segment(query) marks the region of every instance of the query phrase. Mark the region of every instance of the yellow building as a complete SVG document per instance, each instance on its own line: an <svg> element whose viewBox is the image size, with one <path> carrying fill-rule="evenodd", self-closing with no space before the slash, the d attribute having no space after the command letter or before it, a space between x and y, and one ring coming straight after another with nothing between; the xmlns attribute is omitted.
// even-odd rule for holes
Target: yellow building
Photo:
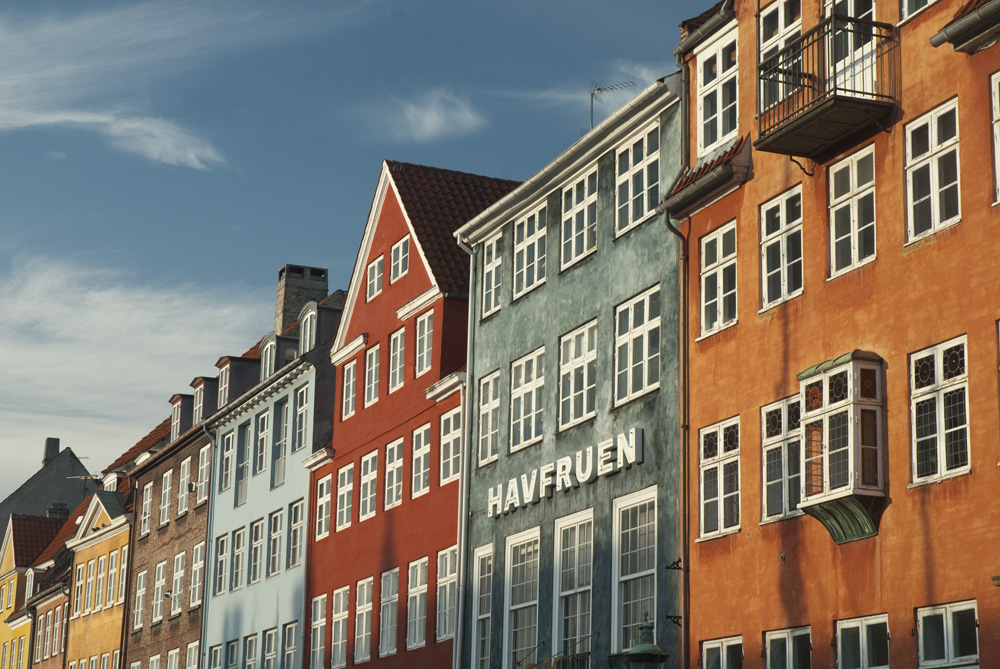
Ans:
<svg viewBox="0 0 1000 669"><path fill-rule="evenodd" d="M64 523L64 519L12 514L0 550L0 628L0 669L25 669L30 663L32 636L31 620L24 606L26 590L32 589L31 579L25 574L28 568L55 536Z"/></svg>
<svg viewBox="0 0 1000 669"><path fill-rule="evenodd" d="M120 666L122 630L130 526L125 507L125 495L121 492L102 490L93 494L75 534L65 545L74 552L70 597L70 612L65 662L68 669L116 669Z"/></svg>

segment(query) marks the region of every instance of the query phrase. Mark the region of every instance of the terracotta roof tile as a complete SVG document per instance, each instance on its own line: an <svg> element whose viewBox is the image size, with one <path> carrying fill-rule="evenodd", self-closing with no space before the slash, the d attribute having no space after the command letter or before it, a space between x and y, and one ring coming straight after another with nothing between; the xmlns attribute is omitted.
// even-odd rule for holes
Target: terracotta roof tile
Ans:
<svg viewBox="0 0 1000 669"><path fill-rule="evenodd" d="M61 527L58 532L45 548L35 559L31 564L36 565L41 564L53 558L56 554L75 533L77 528L77 519L82 517L89 506L92 495L88 495L70 514Z"/></svg>
<svg viewBox="0 0 1000 669"><path fill-rule="evenodd" d="M718 13L727 0L721 0L700 14L690 19L685 20L680 23L680 27L682 31L682 38L687 34L696 30L706 23L714 14Z"/></svg>
<svg viewBox="0 0 1000 669"><path fill-rule="evenodd" d="M144 451L148 450L162 441L169 440L171 419L168 417L107 467L103 471L106 473L117 469L133 460Z"/></svg>
<svg viewBox="0 0 1000 669"><path fill-rule="evenodd" d="M735 140L729 147L704 162L696 164L693 168L683 175L668 195L668 197L676 194L716 168L724 164L739 154L746 140L746 135Z"/></svg>
<svg viewBox="0 0 1000 669"><path fill-rule="evenodd" d="M476 175L450 170L393 161L386 161L392 177L426 258L442 292L468 293L469 257L457 244L451 233L518 186L520 182Z"/></svg>
<svg viewBox="0 0 1000 669"><path fill-rule="evenodd" d="M40 553L46 548L65 523L65 519L17 514L11 514L11 526L15 563L16 567L26 567L32 564Z"/></svg>
<svg viewBox="0 0 1000 669"><path fill-rule="evenodd" d="M247 359L260 359L261 355L260 345L263 340L263 338L260 340L244 353L239 357Z"/></svg>

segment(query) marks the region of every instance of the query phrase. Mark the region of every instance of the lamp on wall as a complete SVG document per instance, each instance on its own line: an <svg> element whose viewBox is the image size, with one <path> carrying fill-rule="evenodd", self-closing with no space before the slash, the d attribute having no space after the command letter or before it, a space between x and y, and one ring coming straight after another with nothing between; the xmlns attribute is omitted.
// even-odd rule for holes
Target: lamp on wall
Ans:
<svg viewBox="0 0 1000 669"><path fill-rule="evenodd" d="M654 625L648 621L648 612L644 612L644 622L639 625L639 642L624 654L633 668L653 668L664 664L668 656L654 641L653 636Z"/></svg>

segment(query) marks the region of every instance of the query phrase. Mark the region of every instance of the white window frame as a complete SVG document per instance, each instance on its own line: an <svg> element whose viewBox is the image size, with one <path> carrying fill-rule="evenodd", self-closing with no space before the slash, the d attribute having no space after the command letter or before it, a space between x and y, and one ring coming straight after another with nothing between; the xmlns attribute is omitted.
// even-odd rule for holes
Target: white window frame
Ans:
<svg viewBox="0 0 1000 669"><path fill-rule="evenodd" d="M282 565L282 560L284 513L284 509L279 509L268 515L267 532L267 561L265 573L265 577L271 577L280 573Z"/></svg>
<svg viewBox="0 0 1000 669"><path fill-rule="evenodd" d="M463 433L463 408L459 406L441 416L440 421L440 486L459 479L461 472Z"/></svg>
<svg viewBox="0 0 1000 669"><path fill-rule="evenodd" d="M184 597L184 579L186 556L186 552L182 551L174 556L170 596L170 616L179 614L182 610Z"/></svg>
<svg viewBox="0 0 1000 669"><path fill-rule="evenodd" d="M329 536L331 515L332 493L332 474L320 478L316 485L316 540Z"/></svg>
<svg viewBox="0 0 1000 669"><path fill-rule="evenodd" d="M745 657L743 652L741 636L725 638L702 642L701 655L700 662L702 667L711 666L718 667L718 669L736 669L729 661L729 652L733 649L738 648L740 655L740 666L742 666ZM706 657L707 653L713 651L718 652L719 664L709 664L710 660Z"/></svg>
<svg viewBox="0 0 1000 669"><path fill-rule="evenodd" d="M901 22L908 20L928 7L936 3L939 0L903 0L901 3Z"/></svg>
<svg viewBox="0 0 1000 669"><path fill-rule="evenodd" d="M303 561L305 530L305 501L301 499L290 504L288 511L288 544L286 552L286 568L293 568L301 565Z"/></svg>
<svg viewBox="0 0 1000 669"><path fill-rule="evenodd" d="M795 644L804 636L809 654L810 662L804 666L811 667L811 654L812 647L810 626L765 632L765 648L766 666L770 669L798 669L801 665L795 662ZM772 645L783 644L784 652L784 663L780 665L780 656L771 655L774 651Z"/></svg>
<svg viewBox="0 0 1000 669"><path fill-rule="evenodd" d="M229 489L232 484L232 466L234 447L234 441L235 431L231 431L224 435L220 457L220 462L219 491L222 492Z"/></svg>
<svg viewBox="0 0 1000 669"><path fill-rule="evenodd" d="M356 402L357 360L352 360L343 366L343 385L342 408L342 420L345 420L355 414Z"/></svg>
<svg viewBox="0 0 1000 669"><path fill-rule="evenodd" d="M309 312L304 315L301 320L299 342L299 355L303 355L315 346L316 330L318 315L315 309L311 308Z"/></svg>
<svg viewBox="0 0 1000 669"><path fill-rule="evenodd" d="M758 62L773 70L773 62L767 62L772 58L783 48L798 39L801 33L801 0L779 0L761 9L759 27L760 45ZM761 108L770 108L777 104L793 92L793 86L787 82L779 87L775 82L771 84L772 88L769 92L766 82L762 81L758 93L761 97ZM765 35L765 21L770 18L775 13L777 20L773 34ZM788 9L792 7L798 7L798 15L789 18ZM768 100L769 95L774 97Z"/></svg>
<svg viewBox="0 0 1000 669"><path fill-rule="evenodd" d="M218 392L217 403L219 408L222 408L228 401L229 373L229 366L227 365L220 368L218 382Z"/></svg>
<svg viewBox="0 0 1000 669"><path fill-rule="evenodd" d="M553 625L554 635L553 652L569 658L575 655L591 653L591 632L593 624L593 564L594 530L593 508L555 520L554 539L555 544L553 578ZM567 619L575 620L575 635L572 641L566 639ZM567 541L567 533L572 533L572 542ZM583 537L581 533L590 533Z"/></svg>
<svg viewBox="0 0 1000 669"><path fill-rule="evenodd" d="M137 630L143 628L143 622L145 603L146 577L146 570L142 570L136 574L136 585L135 596L133 602L133 630Z"/></svg>
<svg viewBox="0 0 1000 669"><path fill-rule="evenodd" d="M370 301L379 294L382 290L383 270L384 256L380 255L375 260L368 264L366 272L366 301Z"/></svg>
<svg viewBox="0 0 1000 669"><path fill-rule="evenodd" d="M875 260L877 235L875 188L876 184L874 144L858 151L828 168L830 244L830 278L845 274ZM838 246L849 250L850 260L841 265L838 256ZM847 215L847 230L838 230L837 216L842 213ZM838 177L845 174L847 178L846 189L838 193ZM862 168L866 163L871 165L870 179L860 183L867 176ZM869 210L872 220L866 221L861 218ZM870 243L864 242L870 236Z"/></svg>
<svg viewBox="0 0 1000 669"><path fill-rule="evenodd" d="M955 97L905 125L906 149L907 218L907 241L911 242L934 234L961 221L961 168L959 148L959 116ZM914 213L915 209L914 175L923 168L928 168L929 192L926 197L930 203L930 213L929 228L917 232ZM941 188L940 162L943 157L954 152L955 181ZM946 218L942 217L941 206L941 195L953 187L955 191L956 212ZM928 150L918 156L914 156L913 138L915 131L926 126L928 134ZM937 122L949 114L953 115L955 123L954 134L943 142L939 141L940 129Z"/></svg>
<svg viewBox="0 0 1000 669"><path fill-rule="evenodd" d="M965 474L971 470L969 391L968 375L969 361L967 336L963 335L931 347L927 348L910 355L908 363L911 381L910 402L912 480L914 484L931 482ZM935 403L934 419L935 437L935 471L921 476L918 453L920 438L917 412L918 406L932 399ZM945 412L948 397L953 396L961 390L964 409L964 425L949 432L954 435L960 429L964 429L964 463L952 467L948 467L948 448L946 426L948 422ZM962 349L962 372L945 380L945 354L954 351L958 346ZM933 378L928 385L918 388L917 363L933 356Z"/></svg>
<svg viewBox="0 0 1000 669"><path fill-rule="evenodd" d="M87 571L85 587L85 597L84 612L88 613L92 611L93 599L94 580L96 564L96 560L90 560L87 564ZM14 584L13 581L10 585L9 592L15 592Z"/></svg>
<svg viewBox="0 0 1000 669"><path fill-rule="evenodd" d="M102 608L104 604L105 579L106 575L107 557L102 555L97 559L97 567L94 600L94 610L98 610ZM33 587L34 572L29 570L28 574L32 577L28 581L26 589L29 597L32 593Z"/></svg>
<svg viewBox="0 0 1000 669"><path fill-rule="evenodd" d="M397 648L398 604L399 592L399 568L397 567L382 573L381 578L379 614L379 656L383 657L396 654Z"/></svg>
<svg viewBox="0 0 1000 669"><path fill-rule="evenodd" d="M615 236L619 237L652 217L659 202L659 153L660 131L658 122L654 122L628 139L616 150L616 197ZM636 154L641 151L641 158L636 158Z"/></svg>
<svg viewBox="0 0 1000 669"><path fill-rule="evenodd" d="M654 485L613 500L612 555L613 598L612 617L612 644L613 652L626 652L631 648L626 637L626 627L632 627L637 639L639 626L644 621L638 618L641 614L637 609L634 620L626 615L626 607L630 605L625 598L627 585L640 579L652 578L651 597L651 605L639 606L643 613L649 612L649 622L654 625L654 636L657 617L657 554L659 547L657 542L658 530L658 487ZM632 530L623 526L622 519L626 512L652 504L652 544L649 548L652 552L652 566L646 561L646 569L641 569L635 564L635 572L623 573L628 568L621 552L627 547L635 548L638 544L638 536L627 542L623 540L623 532Z"/></svg>
<svg viewBox="0 0 1000 669"><path fill-rule="evenodd" d="M267 463L267 453L270 440L269 420L270 416L269 410L265 410L256 416L256 436L254 448L253 467L253 474L256 475L265 471Z"/></svg>
<svg viewBox="0 0 1000 669"><path fill-rule="evenodd" d="M330 663L331 669L336 669L346 666L347 656L348 627L350 607L350 586L345 586L332 592L331 611L331 642Z"/></svg>
<svg viewBox="0 0 1000 669"><path fill-rule="evenodd" d="M172 495L172 486L173 470L168 470L162 474L161 483L161 497L159 509L159 526L166 525L170 519L170 503Z"/></svg>
<svg viewBox="0 0 1000 669"><path fill-rule="evenodd" d="M479 420L478 461L480 466L497 460L499 449L500 408L500 372L498 370L480 379L479 388Z"/></svg>
<svg viewBox="0 0 1000 669"><path fill-rule="evenodd" d="M563 430L583 422L596 415L597 347L597 320L595 319L572 331L560 338L559 359L560 376L559 387L559 429Z"/></svg>
<svg viewBox="0 0 1000 669"><path fill-rule="evenodd" d="M271 341L264 344L261 352L260 375L260 381L264 381L274 374L276 365L276 341Z"/></svg>
<svg viewBox="0 0 1000 669"><path fill-rule="evenodd" d="M167 654L167 669L179 669L179 648L169 650ZM107 665L105 661L106 655L102 657L102 669L107 669Z"/></svg>
<svg viewBox="0 0 1000 669"><path fill-rule="evenodd" d="M278 631L276 627L263 631L262 654L262 665L263 669L278 669L279 665L277 660L278 654Z"/></svg>
<svg viewBox="0 0 1000 669"><path fill-rule="evenodd" d="M700 245L700 290L701 294L700 333L702 337L710 335L737 324L738 316L737 251L738 245L736 220L733 220L702 237Z"/></svg>
<svg viewBox="0 0 1000 669"><path fill-rule="evenodd" d="M224 534L216 538L215 547L215 568L213 594L218 596L226 592L226 584L229 576L228 569L228 560L229 534Z"/></svg>
<svg viewBox="0 0 1000 669"><path fill-rule="evenodd" d="M298 620L284 625L282 629L282 666L286 668L298 668L300 664L297 658L298 650Z"/></svg>
<svg viewBox="0 0 1000 669"><path fill-rule="evenodd" d="M454 637L456 626L457 598L458 550L457 545L438 552L436 564L437 568L436 603L436 640L440 641Z"/></svg>
<svg viewBox="0 0 1000 669"><path fill-rule="evenodd" d="M804 265L802 232L803 214L802 188L801 183L761 205L759 209L760 230L761 292L762 311L770 308L802 294L803 290ZM778 265L769 271L769 249L777 247L777 259ZM769 283L769 277L778 273L778 285L772 287ZM772 220L777 225L774 229L768 230L769 224ZM793 204L798 203L797 217Z"/></svg>
<svg viewBox="0 0 1000 669"><path fill-rule="evenodd" d="M995 187L994 204L1000 204L1000 70L991 76L991 97L992 123L994 150L994 169Z"/></svg>
<svg viewBox="0 0 1000 669"><path fill-rule="evenodd" d="M389 380L388 393L390 394L401 388L404 383L405 355L405 328L402 328L392 334L390 338L390 351Z"/></svg>
<svg viewBox="0 0 1000 669"><path fill-rule="evenodd" d="M615 406L619 406L660 388L661 318L660 285L657 284L615 308ZM635 315L641 305L643 323L635 325ZM634 376L638 372L643 380L637 389L634 384ZM637 344L640 348L641 361L636 362L634 349ZM650 317L651 307L655 302L656 308L656 317ZM655 353L650 354L650 344L654 340L656 345ZM655 379L650 378L655 369ZM625 385L622 389L623 380Z"/></svg>
<svg viewBox="0 0 1000 669"><path fill-rule="evenodd" d="M358 518L359 522L375 516L377 504L378 455L377 449L361 458L361 472L359 490L359 513Z"/></svg>
<svg viewBox="0 0 1000 669"><path fill-rule="evenodd" d="M433 341L433 328L434 314L433 310L419 316L416 320L416 338L415 369L414 376L418 377L430 370L432 365Z"/></svg>
<svg viewBox="0 0 1000 669"><path fill-rule="evenodd" d="M177 515L178 517L187 513L189 506L189 493L192 458L189 456L180 462L179 478L179 482L177 494Z"/></svg>
<svg viewBox="0 0 1000 669"><path fill-rule="evenodd" d="M408 567L407 590L407 650L423 647L426 642L428 591L428 558L424 557L409 563Z"/></svg>
<svg viewBox="0 0 1000 669"><path fill-rule="evenodd" d="M310 655L310 669L325 669L325 641L326 619L326 605L327 597L325 593L311 599Z"/></svg>
<svg viewBox="0 0 1000 669"><path fill-rule="evenodd" d="M595 251L597 246L597 213L598 179L597 167L593 166L571 180L570 184L561 189L563 200L561 234L561 269L565 269L581 260Z"/></svg>
<svg viewBox="0 0 1000 669"><path fill-rule="evenodd" d="M358 580L356 588L355 623L354 658L354 662L357 663L369 660L371 655L372 611L373 577Z"/></svg>
<svg viewBox="0 0 1000 669"><path fill-rule="evenodd" d="M523 357L511 363L510 428L510 452L515 452L539 442L543 438L545 399L545 347L543 346Z"/></svg>
<svg viewBox="0 0 1000 669"><path fill-rule="evenodd" d="M129 548L128 545L123 545L120 550L121 557L120 562L119 587L118 594L118 604L124 603L126 592L126 586L127 582L126 577L128 564L127 564Z"/></svg>
<svg viewBox="0 0 1000 669"><path fill-rule="evenodd" d="M365 400L364 405L366 408L377 402L379 398L380 353L380 346L377 344L366 351L365 356L366 361L365 366L366 379L365 386Z"/></svg>
<svg viewBox="0 0 1000 669"><path fill-rule="evenodd" d="M920 669L934 667L979 667L980 656L978 634L980 622L978 617L977 600L968 600L917 609L918 665ZM972 611L974 619L973 626L976 636L977 653L957 656L955 621L955 615ZM946 657L939 659L929 659L925 657L926 650L924 643L928 635L925 631L927 619L933 616L942 616L943 648Z"/></svg>
<svg viewBox="0 0 1000 669"><path fill-rule="evenodd" d="M206 501L209 493L210 477L211 451L211 445L206 445L199 450L197 491L196 502L199 504Z"/></svg>
<svg viewBox="0 0 1000 669"><path fill-rule="evenodd" d="M725 535L738 531L741 526L741 503L740 420L737 416L706 427L699 430L699 487L700 503L699 510L700 528L699 537L706 538ZM715 472L715 495L706 498L706 475ZM727 523L725 508L728 500L735 500L735 520ZM714 501L714 529L706 529L706 518L710 515L707 506ZM727 492L725 479L728 472L731 477L735 465L735 490L731 489ZM732 434L735 427L736 447L726 450L726 437ZM715 453L706 450L706 437L715 438Z"/></svg>
<svg viewBox="0 0 1000 669"><path fill-rule="evenodd" d="M431 462L430 455L431 448L430 441L431 437L430 422L414 430L412 434L411 486L411 499L424 495L430 491L430 466Z"/></svg>
<svg viewBox="0 0 1000 669"><path fill-rule="evenodd" d="M264 523L264 519L262 518L251 523L250 528L250 540L249 538L250 549L248 563L248 583L252 584L260 581L263 573L263 564L265 548Z"/></svg>
<svg viewBox="0 0 1000 669"><path fill-rule="evenodd" d="M180 431L181 406L179 401L172 406L171 420L170 441L172 442L178 438Z"/></svg>
<svg viewBox="0 0 1000 669"><path fill-rule="evenodd" d="M409 234L395 243L391 248L391 258L390 283L393 283L408 272L408 266L410 239Z"/></svg>
<svg viewBox="0 0 1000 669"><path fill-rule="evenodd" d="M503 235L502 231L483 243L482 283L483 287L482 300L482 317L487 317L501 308L503 263Z"/></svg>
<svg viewBox="0 0 1000 669"><path fill-rule="evenodd" d="M547 207L545 203L529 212L513 224L514 252L513 299L517 299L546 282Z"/></svg>
<svg viewBox="0 0 1000 669"><path fill-rule="evenodd" d="M888 669L890 665L888 660L889 644L890 637L888 625L888 614L879 614L870 616L836 621L837 666L841 667L845 666L844 639L844 633L849 630L856 630L858 641L858 652L860 660L859 669ZM871 640L869 630L880 625L885 627L885 644L886 662L881 664L875 664L872 655Z"/></svg>
<svg viewBox="0 0 1000 669"><path fill-rule="evenodd" d="M402 500L403 449L403 437L386 444L385 451L385 473L384 496L384 508L389 509L401 504Z"/></svg>
<svg viewBox="0 0 1000 669"><path fill-rule="evenodd" d="M200 640L196 640L186 645L186 654L185 669L198 669L200 662Z"/></svg>
<svg viewBox="0 0 1000 669"><path fill-rule="evenodd" d="M143 494L140 518L140 536L145 536L150 532L151 516L152 490L153 483L149 482L143 486Z"/></svg>
<svg viewBox="0 0 1000 669"><path fill-rule="evenodd" d="M492 636L493 547L492 543L476 548L473 554L474 581L473 586L474 620L475 625L472 639L473 665L474 669L490 669L490 647Z"/></svg>
<svg viewBox="0 0 1000 669"><path fill-rule="evenodd" d="M192 421L195 425L201 422L203 416L204 402L204 385L200 385L194 389L193 408Z"/></svg>
<svg viewBox="0 0 1000 669"><path fill-rule="evenodd" d="M205 543L204 540L193 547L193 553L189 600L191 608L201 604L203 591L205 550Z"/></svg>
<svg viewBox="0 0 1000 669"><path fill-rule="evenodd" d="M232 555L230 573L230 590L234 591L243 586L244 568L246 556L246 532L245 528L241 527L233 531L231 543L232 549Z"/></svg>
<svg viewBox="0 0 1000 669"><path fill-rule="evenodd" d="M295 400L295 438L291 449L291 453L297 451L307 446L310 435L309 429L310 425L309 420L309 394L310 386L307 384L301 386L295 390L294 398Z"/></svg>
<svg viewBox="0 0 1000 669"><path fill-rule="evenodd" d="M341 531L351 526L353 509L353 478L354 464L352 463L339 469L338 472L336 531Z"/></svg>
<svg viewBox="0 0 1000 669"><path fill-rule="evenodd" d="M798 516L803 513L798 507L801 500L802 473L801 468L801 411L800 396L797 394L761 408L762 479L761 514L762 523ZM780 488L780 509L770 507L769 488Z"/></svg>
<svg viewBox="0 0 1000 669"><path fill-rule="evenodd" d="M507 537L505 541L504 609L503 658L501 665L504 669L516 669L536 660L536 656L540 620L539 591L541 572L540 545L540 528L536 527ZM518 651L514 646L514 620L516 615L523 611L530 617L530 610L534 608L534 633L529 635L528 643L521 643L521 650L531 650L515 660L514 653ZM521 549L526 546L523 563L516 566L523 571L521 578L515 586L515 560L514 551ZM528 590L524 600L514 604L513 588L525 586ZM531 562L534 562L534 578L531 578ZM534 598L530 597L532 588L531 583L533 579Z"/></svg>
<svg viewBox="0 0 1000 669"><path fill-rule="evenodd" d="M737 28L734 20L732 28L722 33L716 38L698 47L694 52L697 65L697 117L696 115L698 156L705 156L739 134L739 83L738 79L739 65L738 58L739 48ZM722 116L729 108L722 109L722 91L731 81L735 87L732 104L735 120L734 127L724 132L722 128ZM715 95L715 112L712 116L715 135L714 139L705 137L705 100L711 95ZM708 82L704 82L705 65L714 58L716 64L714 78ZM731 54L735 61L722 72L723 59Z"/></svg>

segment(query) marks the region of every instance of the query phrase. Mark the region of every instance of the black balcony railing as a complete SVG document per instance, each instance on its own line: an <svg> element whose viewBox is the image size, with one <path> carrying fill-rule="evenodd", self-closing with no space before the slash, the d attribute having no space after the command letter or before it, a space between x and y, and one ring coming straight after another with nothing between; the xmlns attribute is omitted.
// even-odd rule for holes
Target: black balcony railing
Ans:
<svg viewBox="0 0 1000 669"><path fill-rule="evenodd" d="M777 53L760 64L758 72L758 139L754 146L765 151L812 157L890 115L898 105L898 43L893 25L836 15L825 20Z"/></svg>
<svg viewBox="0 0 1000 669"><path fill-rule="evenodd" d="M570 655L564 655L553 659L552 665L553 669L591 669L590 652Z"/></svg>

